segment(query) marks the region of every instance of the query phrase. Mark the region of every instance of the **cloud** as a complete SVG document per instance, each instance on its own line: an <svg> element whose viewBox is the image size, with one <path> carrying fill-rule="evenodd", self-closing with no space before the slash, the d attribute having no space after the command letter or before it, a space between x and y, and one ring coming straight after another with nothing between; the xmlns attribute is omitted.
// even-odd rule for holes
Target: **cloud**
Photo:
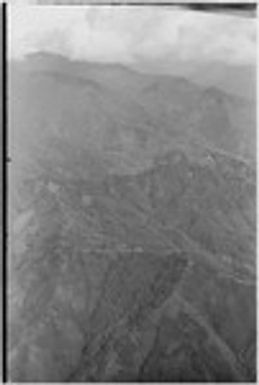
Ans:
<svg viewBox="0 0 259 385"><path fill-rule="evenodd" d="M13 58L23 58L26 54L40 50L59 53L74 59L112 62L133 63L137 61L158 60L184 61L205 62L220 61L238 65L255 63L256 57L255 41L256 29L256 20L235 16L200 12L149 6L142 7L124 6L117 7L107 6L98 7L94 6L21 6L11 6L9 10L9 55Z"/></svg>

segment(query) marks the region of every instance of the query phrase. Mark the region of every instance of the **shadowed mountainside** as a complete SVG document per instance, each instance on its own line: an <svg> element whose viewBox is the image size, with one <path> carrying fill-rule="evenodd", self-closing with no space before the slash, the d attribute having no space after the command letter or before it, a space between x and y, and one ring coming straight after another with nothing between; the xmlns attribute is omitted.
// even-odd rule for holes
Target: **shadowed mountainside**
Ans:
<svg viewBox="0 0 259 385"><path fill-rule="evenodd" d="M120 66L70 62L63 58L42 53L28 57L26 61L10 63L10 144L11 148L10 185L10 212L12 226L10 235L9 346L10 378L14 381L177 381L255 381L255 343L256 339L255 276L256 181L255 168L255 112L252 105L240 98L235 98L216 88L203 89L182 78L143 75Z"/></svg>

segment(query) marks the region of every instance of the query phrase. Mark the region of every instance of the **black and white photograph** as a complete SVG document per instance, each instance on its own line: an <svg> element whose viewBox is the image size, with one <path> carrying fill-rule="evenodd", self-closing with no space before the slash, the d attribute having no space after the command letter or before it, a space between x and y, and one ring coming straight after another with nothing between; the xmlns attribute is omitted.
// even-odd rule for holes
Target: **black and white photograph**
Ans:
<svg viewBox="0 0 259 385"><path fill-rule="evenodd" d="M7 381L15 383L96 382L161 383L255 383L257 379L256 270L256 43L256 3L194 3L114 1L82 4L71 1L40 1L16 1L6 5L6 62L7 118L5 130L7 137L7 205L6 300L7 312L6 339Z"/></svg>

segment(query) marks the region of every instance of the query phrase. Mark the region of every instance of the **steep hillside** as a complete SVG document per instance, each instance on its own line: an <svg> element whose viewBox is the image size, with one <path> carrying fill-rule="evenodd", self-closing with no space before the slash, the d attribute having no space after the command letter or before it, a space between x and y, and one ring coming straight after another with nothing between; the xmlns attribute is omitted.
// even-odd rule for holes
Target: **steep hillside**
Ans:
<svg viewBox="0 0 259 385"><path fill-rule="evenodd" d="M254 110L248 102L229 95L215 88L203 89L181 78L141 75L120 66L73 63L61 57L40 54L29 58L24 62L10 64L10 138L11 150L10 183L10 213L11 217L9 267L10 274L9 307L9 349L10 377L13 381L40 382L71 381L211 381L255 381L256 310L255 305L256 197Z"/></svg>

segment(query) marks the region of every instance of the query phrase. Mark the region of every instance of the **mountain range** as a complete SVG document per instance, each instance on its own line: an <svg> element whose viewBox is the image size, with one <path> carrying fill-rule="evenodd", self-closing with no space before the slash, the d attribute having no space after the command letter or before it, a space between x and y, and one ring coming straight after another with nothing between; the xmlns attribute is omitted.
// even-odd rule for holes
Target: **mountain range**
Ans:
<svg viewBox="0 0 259 385"><path fill-rule="evenodd" d="M169 382L254 382L256 378L256 164L256 131L254 102L227 92L216 86L204 87L182 77L141 73L121 65L71 61L62 56L38 52L23 60L9 62L9 132L10 154L9 181L10 251L8 257L9 277L9 336L8 355L11 380L17 382L83 382L88 381Z"/></svg>

